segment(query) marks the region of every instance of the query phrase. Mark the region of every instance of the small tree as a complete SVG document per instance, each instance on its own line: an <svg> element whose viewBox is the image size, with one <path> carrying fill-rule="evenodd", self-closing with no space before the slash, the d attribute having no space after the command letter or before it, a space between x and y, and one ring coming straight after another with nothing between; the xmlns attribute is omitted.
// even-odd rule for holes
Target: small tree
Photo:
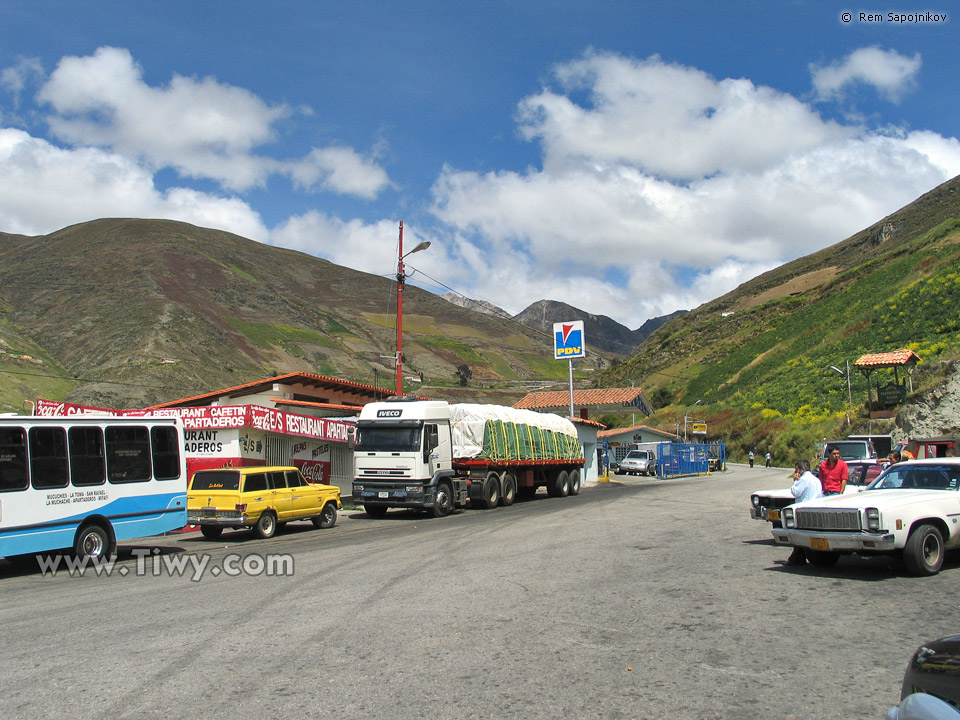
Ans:
<svg viewBox="0 0 960 720"><path fill-rule="evenodd" d="M468 365L457 366L456 373L460 387L466 387L470 378L472 377L472 372Z"/></svg>

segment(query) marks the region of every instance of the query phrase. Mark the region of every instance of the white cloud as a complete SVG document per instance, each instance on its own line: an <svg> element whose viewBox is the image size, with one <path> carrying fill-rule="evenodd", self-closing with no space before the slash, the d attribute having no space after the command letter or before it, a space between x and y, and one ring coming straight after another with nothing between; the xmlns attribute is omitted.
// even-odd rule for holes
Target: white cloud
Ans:
<svg viewBox="0 0 960 720"><path fill-rule="evenodd" d="M843 59L825 66L813 64L810 67L814 87L820 99L831 99L841 97L848 86L859 84L874 86L881 96L897 104L905 93L912 89L922 64L921 56L918 52L912 57L907 57L892 50L886 51L876 47L869 47L856 50Z"/></svg>
<svg viewBox="0 0 960 720"><path fill-rule="evenodd" d="M0 70L0 86L12 93L15 108L19 107L21 95L31 81L43 76L43 69L38 59L34 58L20 58L16 65Z"/></svg>
<svg viewBox="0 0 960 720"><path fill-rule="evenodd" d="M109 149L146 162L153 170L170 166L186 177L212 179L237 192L263 185L270 174L287 174L308 187L321 180L324 189L371 198L390 183L385 173L372 159L363 158L349 148L336 147L314 150L305 160L283 161L253 152L276 139L275 125L292 113L286 105L271 106L245 89L220 83L212 77L197 79L174 75L168 87L151 87L144 82L141 69L126 49L101 47L90 57L64 57L38 95L38 100L51 106L56 113L47 119L54 135L71 143Z"/></svg>
<svg viewBox="0 0 960 720"><path fill-rule="evenodd" d="M242 201L234 198L223 198L183 188L161 193L155 188L151 174L124 156L91 148L72 150L60 148L19 130L0 128L0 176L5 179L0 185L0 228L7 232L30 235L45 234L69 225L103 217L155 217L179 220L206 227L220 228L257 240L266 240L267 232L258 214Z"/></svg>

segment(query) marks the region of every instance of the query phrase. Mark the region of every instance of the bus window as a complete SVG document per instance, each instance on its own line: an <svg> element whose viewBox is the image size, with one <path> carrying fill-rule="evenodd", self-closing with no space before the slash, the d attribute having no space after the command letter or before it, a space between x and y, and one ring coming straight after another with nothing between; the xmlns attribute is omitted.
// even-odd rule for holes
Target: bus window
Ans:
<svg viewBox="0 0 960 720"><path fill-rule="evenodd" d="M166 480L175 479L180 476L180 464L179 445L177 441L177 434L174 428L166 427L153 427L151 430L154 478L158 480Z"/></svg>
<svg viewBox="0 0 960 720"><path fill-rule="evenodd" d="M151 453L148 429L142 426L108 426L106 430L106 442L108 477L110 483L144 482L150 480L151 474L150 457Z"/></svg>
<svg viewBox="0 0 960 720"><path fill-rule="evenodd" d="M59 488L66 487L69 481L69 468L66 449L66 430L62 427L34 427L29 430L30 462L30 467L32 486L37 489Z"/></svg>
<svg viewBox="0 0 960 720"><path fill-rule="evenodd" d="M84 486L99 485L105 483L106 473L104 450L103 431L100 427L84 426L75 426L68 429L68 440L70 460L71 481L74 486Z"/></svg>
<svg viewBox="0 0 960 720"><path fill-rule="evenodd" d="M9 428L0 428L0 492L23 490L28 487L27 459L26 454L26 432L21 428L17 427Z"/></svg>

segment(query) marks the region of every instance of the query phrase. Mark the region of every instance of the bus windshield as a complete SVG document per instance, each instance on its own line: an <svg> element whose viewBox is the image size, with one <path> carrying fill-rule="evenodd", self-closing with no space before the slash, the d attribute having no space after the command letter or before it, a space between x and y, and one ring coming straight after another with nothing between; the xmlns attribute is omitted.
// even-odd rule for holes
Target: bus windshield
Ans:
<svg viewBox="0 0 960 720"><path fill-rule="evenodd" d="M420 445L421 427L417 426L361 426L358 430L357 450L372 452L404 452L419 451Z"/></svg>

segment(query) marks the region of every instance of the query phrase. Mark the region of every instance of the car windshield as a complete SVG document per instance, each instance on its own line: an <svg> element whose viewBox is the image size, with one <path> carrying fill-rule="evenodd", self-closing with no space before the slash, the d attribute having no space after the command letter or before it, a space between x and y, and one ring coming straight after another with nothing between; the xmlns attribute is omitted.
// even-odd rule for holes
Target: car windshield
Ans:
<svg viewBox="0 0 960 720"><path fill-rule="evenodd" d="M632 451L628 453L625 459L637 459L644 460L648 459L648 453L645 451Z"/></svg>
<svg viewBox="0 0 960 720"><path fill-rule="evenodd" d="M922 489L957 490L960 485L960 465L923 465L897 464L892 466L870 486L868 490L891 489Z"/></svg>

